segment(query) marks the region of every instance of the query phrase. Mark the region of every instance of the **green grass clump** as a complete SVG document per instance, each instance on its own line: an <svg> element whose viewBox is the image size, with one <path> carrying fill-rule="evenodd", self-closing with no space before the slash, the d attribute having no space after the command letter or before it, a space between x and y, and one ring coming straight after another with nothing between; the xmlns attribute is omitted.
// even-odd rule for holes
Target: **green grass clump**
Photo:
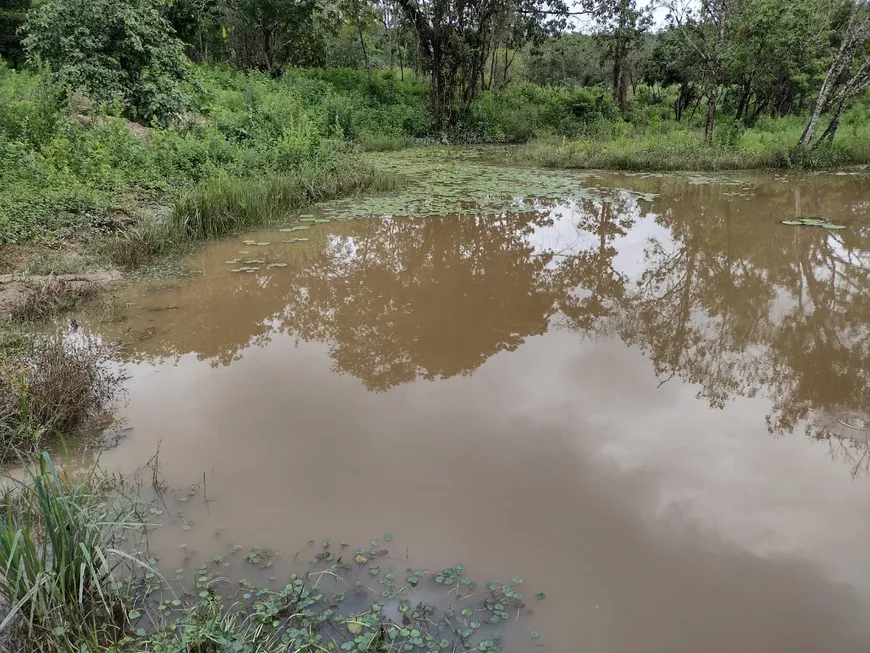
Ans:
<svg viewBox="0 0 870 653"><path fill-rule="evenodd" d="M294 174L278 174L256 179L220 176L204 183L178 199L173 206L173 226L167 233L174 233L182 239L194 240L212 238L277 221L290 212L319 201L347 195L367 189L383 189L387 182L350 151L344 151L340 148L313 159Z"/></svg>
<svg viewBox="0 0 870 653"><path fill-rule="evenodd" d="M23 480L9 478L0 523L0 594L9 610L0 626L18 650L79 650L80 642L116 638L126 620L125 585L133 568L143 565L136 556L122 551L141 530L141 521L136 514L136 504L114 487L110 489L94 469L78 479L60 472L44 452L36 466L26 467Z"/></svg>

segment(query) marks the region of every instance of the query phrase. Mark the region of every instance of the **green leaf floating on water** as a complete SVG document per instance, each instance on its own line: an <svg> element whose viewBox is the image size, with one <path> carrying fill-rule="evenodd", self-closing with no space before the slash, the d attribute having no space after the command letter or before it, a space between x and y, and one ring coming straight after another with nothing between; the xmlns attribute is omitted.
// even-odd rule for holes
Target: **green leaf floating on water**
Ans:
<svg viewBox="0 0 870 653"><path fill-rule="evenodd" d="M310 226L306 225L299 225L294 227L278 229L283 233L287 233L299 231L304 231L310 229Z"/></svg>
<svg viewBox="0 0 870 653"><path fill-rule="evenodd" d="M289 244L299 243L303 242L307 242L310 240L307 238L291 238L293 239L288 239L283 241L284 243Z"/></svg>
<svg viewBox="0 0 870 653"><path fill-rule="evenodd" d="M843 225L839 225L822 218L799 218L795 219L782 220L781 224L789 226L804 226L819 227L832 230L841 230L847 228Z"/></svg>

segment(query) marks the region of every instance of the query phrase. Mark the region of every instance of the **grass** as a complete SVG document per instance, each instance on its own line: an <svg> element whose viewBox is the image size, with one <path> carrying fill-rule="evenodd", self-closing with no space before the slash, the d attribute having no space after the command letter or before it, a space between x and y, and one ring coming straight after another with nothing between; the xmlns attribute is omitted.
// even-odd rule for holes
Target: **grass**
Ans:
<svg viewBox="0 0 870 653"><path fill-rule="evenodd" d="M122 492L118 481L101 477L96 467L78 477L59 471L44 452L37 465L25 467L23 479L8 478L0 523L0 593L8 609L0 626L10 645L21 651L80 650L80 643L117 640L125 628L128 612L125 604L130 594L130 584L136 579L132 571L146 566L137 555L124 552L142 531L142 523L137 513L137 504Z"/></svg>
<svg viewBox="0 0 870 653"><path fill-rule="evenodd" d="M803 151L794 149L802 128L800 119L782 119L759 128L728 131L727 125L720 128L724 132L711 144L705 143L702 132L674 124L658 125L656 129L634 129L630 134L605 137L542 139L517 148L513 154L514 161L550 168L604 169L642 171L698 170L709 171L755 169L818 169L870 163L870 125L855 126L842 130L833 144L826 143L814 149Z"/></svg>
<svg viewBox="0 0 870 653"><path fill-rule="evenodd" d="M110 366L110 351L96 338L80 334L68 338L61 334L28 335L6 330L0 355L0 463L36 454L49 438L71 433L100 421L104 417L119 393L122 375Z"/></svg>
<svg viewBox="0 0 870 653"><path fill-rule="evenodd" d="M274 222L284 217L290 212L323 200L349 195L366 189L387 190L396 183L386 176L377 174L350 151L342 157L325 160L315 159L304 165L296 175L275 175L253 180L230 177L217 177L179 198L173 206L173 226L180 238L194 240L212 238Z"/></svg>
<svg viewBox="0 0 870 653"><path fill-rule="evenodd" d="M24 267L33 270L55 269L71 272L102 264L132 268L179 250L194 240L264 223L308 203L377 186L381 180L361 159L355 142L363 132L395 147L404 144L409 130L424 123L426 95L416 85L354 72L322 74L297 71L277 81L259 74L212 67L197 68L194 92L198 111L165 126L136 129L104 107L91 106L86 116L42 73L8 70L0 63L0 244L25 246L45 253L45 264L31 256ZM6 269L22 269L11 255L2 263ZM57 256L56 251L76 253L74 258Z"/></svg>

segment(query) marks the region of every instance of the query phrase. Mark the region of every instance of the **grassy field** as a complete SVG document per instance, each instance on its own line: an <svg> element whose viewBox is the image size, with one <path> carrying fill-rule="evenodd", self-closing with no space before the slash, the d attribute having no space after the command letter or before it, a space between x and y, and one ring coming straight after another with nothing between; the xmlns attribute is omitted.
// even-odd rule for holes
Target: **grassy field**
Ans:
<svg viewBox="0 0 870 653"><path fill-rule="evenodd" d="M803 129L803 121L795 118L784 118L777 121L770 121L752 129L736 129L728 139L719 139L710 144L705 143L701 129L690 130L675 124L658 125L651 129L633 129L626 135L600 137L595 135L576 138L549 138L539 139L516 149L513 155L516 162L550 168L584 168L641 171L696 170L738 170L813 169L832 168L870 163L870 122L841 130L834 142L804 151L795 150L795 145Z"/></svg>

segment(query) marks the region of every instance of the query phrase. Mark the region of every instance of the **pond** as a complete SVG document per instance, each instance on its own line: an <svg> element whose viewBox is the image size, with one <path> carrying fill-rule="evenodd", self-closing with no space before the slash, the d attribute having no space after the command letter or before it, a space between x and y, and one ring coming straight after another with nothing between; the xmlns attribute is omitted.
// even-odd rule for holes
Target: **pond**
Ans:
<svg viewBox="0 0 870 653"><path fill-rule="evenodd" d="M434 569L462 562L482 581L522 576L529 591L547 594L506 638L508 651L675 652L867 651L870 628L870 174L626 174L537 171L506 166L504 151L427 149L375 157L376 164L405 176L408 187L396 195L326 204L283 231L273 229L210 243L187 261L191 276L132 284L119 291L117 311L81 318L88 328L121 343L130 394L118 413L128 432L101 460L106 467L131 473L159 451L159 475L173 487L197 486L177 526L156 531L150 544L168 570L223 553L234 543L299 552L311 538L356 544L394 533L391 557ZM842 229L780 223L818 216Z"/></svg>

